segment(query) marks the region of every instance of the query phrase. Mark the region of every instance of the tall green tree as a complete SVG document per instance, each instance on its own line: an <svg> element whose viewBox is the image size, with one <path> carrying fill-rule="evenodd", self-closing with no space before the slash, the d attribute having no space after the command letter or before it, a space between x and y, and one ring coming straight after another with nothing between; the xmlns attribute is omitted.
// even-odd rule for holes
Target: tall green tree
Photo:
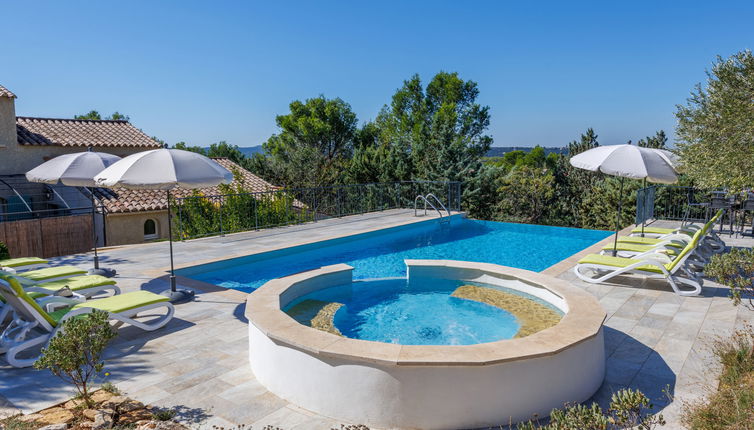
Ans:
<svg viewBox="0 0 754 430"><path fill-rule="evenodd" d="M290 187L319 186L342 182L345 167L353 153L358 121L349 104L338 98L328 99L322 96L303 101L296 101L290 103L290 114L276 116L276 122L281 132L270 137L263 145L273 165L272 168L283 184Z"/></svg>
<svg viewBox="0 0 754 430"><path fill-rule="evenodd" d="M641 147L651 148L658 149L666 149L666 146L668 139L664 131L665 130L658 130L654 136L648 136L645 138L638 141L637 145Z"/></svg>
<svg viewBox="0 0 754 430"><path fill-rule="evenodd" d="M481 158L489 149L492 143L492 137L486 134L490 120L489 107L480 105L476 100L480 92L475 82L462 80L457 73L440 72L433 77L425 88L418 74L406 80L393 96L390 105L383 108L375 121L380 130L379 142L390 145L388 152L396 167L409 178L441 180L462 180L479 171Z"/></svg>
<svg viewBox="0 0 754 430"><path fill-rule="evenodd" d="M699 186L708 188L725 187L736 190L754 186L754 102L754 56L750 50L745 50L726 58L718 57L711 70L707 72L707 81L705 87L698 83L684 105L678 105L676 115L678 122L676 131L682 164L688 176Z"/></svg>

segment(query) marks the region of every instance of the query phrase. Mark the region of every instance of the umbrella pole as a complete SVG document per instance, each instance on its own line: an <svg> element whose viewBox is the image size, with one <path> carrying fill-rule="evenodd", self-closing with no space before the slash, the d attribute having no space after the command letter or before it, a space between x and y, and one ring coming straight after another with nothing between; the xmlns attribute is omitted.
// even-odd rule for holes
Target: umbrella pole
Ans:
<svg viewBox="0 0 754 430"><path fill-rule="evenodd" d="M646 195L647 197L646 184L646 178L644 178L643 182L643 186L644 190L642 208L642 222L641 237L644 237L644 230L646 219L646 208L647 200Z"/></svg>
<svg viewBox="0 0 754 430"><path fill-rule="evenodd" d="M94 255L94 267L88 271L88 275L97 275L111 277L115 275L115 271L111 269L106 269L100 268L97 246L97 238L98 240L96 221L96 205L93 187L87 187L90 193L91 209L92 236Z"/></svg>
<svg viewBox="0 0 754 430"><path fill-rule="evenodd" d="M614 242L613 256L617 256L617 244L618 236L620 229L620 217L622 210L622 199L624 183L624 179L622 176L620 179L620 188L619 195L618 210L616 216L616 230Z"/></svg>
<svg viewBox="0 0 754 430"><path fill-rule="evenodd" d="M99 263L97 249L97 243L96 220L96 215L95 213L96 209L94 196L92 187L89 187L91 204L92 208L92 230L93 228L92 234L94 253L94 269L99 271Z"/></svg>
<svg viewBox="0 0 754 430"><path fill-rule="evenodd" d="M173 242L172 239L172 217L170 191L167 189L167 201L168 223L169 246L170 254L170 289L163 292L161 294L169 297L171 303L179 303L192 300L195 294L194 291L185 289L177 289L177 283L174 268Z"/></svg>
<svg viewBox="0 0 754 430"><path fill-rule="evenodd" d="M169 242L170 256L170 289L174 294L177 290L176 285L176 278L174 270L173 246L172 239L172 228L171 211L170 192L171 191L167 190L167 205L168 227Z"/></svg>

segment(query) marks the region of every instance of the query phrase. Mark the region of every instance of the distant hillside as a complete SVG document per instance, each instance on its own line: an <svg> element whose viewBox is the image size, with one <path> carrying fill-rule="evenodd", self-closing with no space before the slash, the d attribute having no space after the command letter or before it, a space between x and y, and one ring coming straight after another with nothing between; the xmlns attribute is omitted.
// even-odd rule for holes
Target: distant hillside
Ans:
<svg viewBox="0 0 754 430"><path fill-rule="evenodd" d="M493 147L486 153L486 157L498 157L502 156L506 153L517 150L523 151L528 153L533 148L529 147ZM544 147L545 153L547 155L554 152L563 155L567 154L567 148L559 147Z"/></svg>
<svg viewBox="0 0 754 430"><path fill-rule="evenodd" d="M250 157L254 154L263 152L263 149L261 145L256 145L258 146L248 147L240 147L238 148L245 156Z"/></svg>

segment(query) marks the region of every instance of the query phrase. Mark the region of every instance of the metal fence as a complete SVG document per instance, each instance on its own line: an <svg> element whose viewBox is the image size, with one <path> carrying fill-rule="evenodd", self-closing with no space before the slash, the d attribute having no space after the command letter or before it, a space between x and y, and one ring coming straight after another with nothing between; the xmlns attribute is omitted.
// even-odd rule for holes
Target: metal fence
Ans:
<svg viewBox="0 0 754 430"><path fill-rule="evenodd" d="M268 191L205 196L200 195L176 198L174 213L175 239L186 239L309 222L314 222L325 219L402 208L413 208L415 196L433 193L450 211L461 211L461 183L450 181L411 181L405 182L360 184L291 189L281 189Z"/></svg>
<svg viewBox="0 0 754 430"><path fill-rule="evenodd" d="M693 187L665 185L655 185L640 189L637 191L636 223L640 224L650 219L677 220L688 222L706 221L709 216L707 203L710 201L712 192L708 190L701 190Z"/></svg>

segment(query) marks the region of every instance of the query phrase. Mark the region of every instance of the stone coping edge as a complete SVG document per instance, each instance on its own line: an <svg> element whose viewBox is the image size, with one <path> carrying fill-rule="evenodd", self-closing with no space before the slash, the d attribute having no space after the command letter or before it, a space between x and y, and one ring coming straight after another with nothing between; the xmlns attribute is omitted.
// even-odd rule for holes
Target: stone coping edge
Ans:
<svg viewBox="0 0 754 430"><path fill-rule="evenodd" d="M351 281L352 267L345 264L337 264L272 280L248 295L245 315L254 326L275 342L317 356L383 365L404 366L482 366L554 355L598 335L606 318L606 313L596 299L591 294L560 279L534 272L494 264L447 260L405 260L409 270L413 267L466 270L479 276L487 275L504 279L514 279L548 290L565 301L568 310L558 324L526 337L472 345L455 346L451 345L401 345L347 338L328 333L300 324L282 311L282 307L296 298L310 292Z"/></svg>

